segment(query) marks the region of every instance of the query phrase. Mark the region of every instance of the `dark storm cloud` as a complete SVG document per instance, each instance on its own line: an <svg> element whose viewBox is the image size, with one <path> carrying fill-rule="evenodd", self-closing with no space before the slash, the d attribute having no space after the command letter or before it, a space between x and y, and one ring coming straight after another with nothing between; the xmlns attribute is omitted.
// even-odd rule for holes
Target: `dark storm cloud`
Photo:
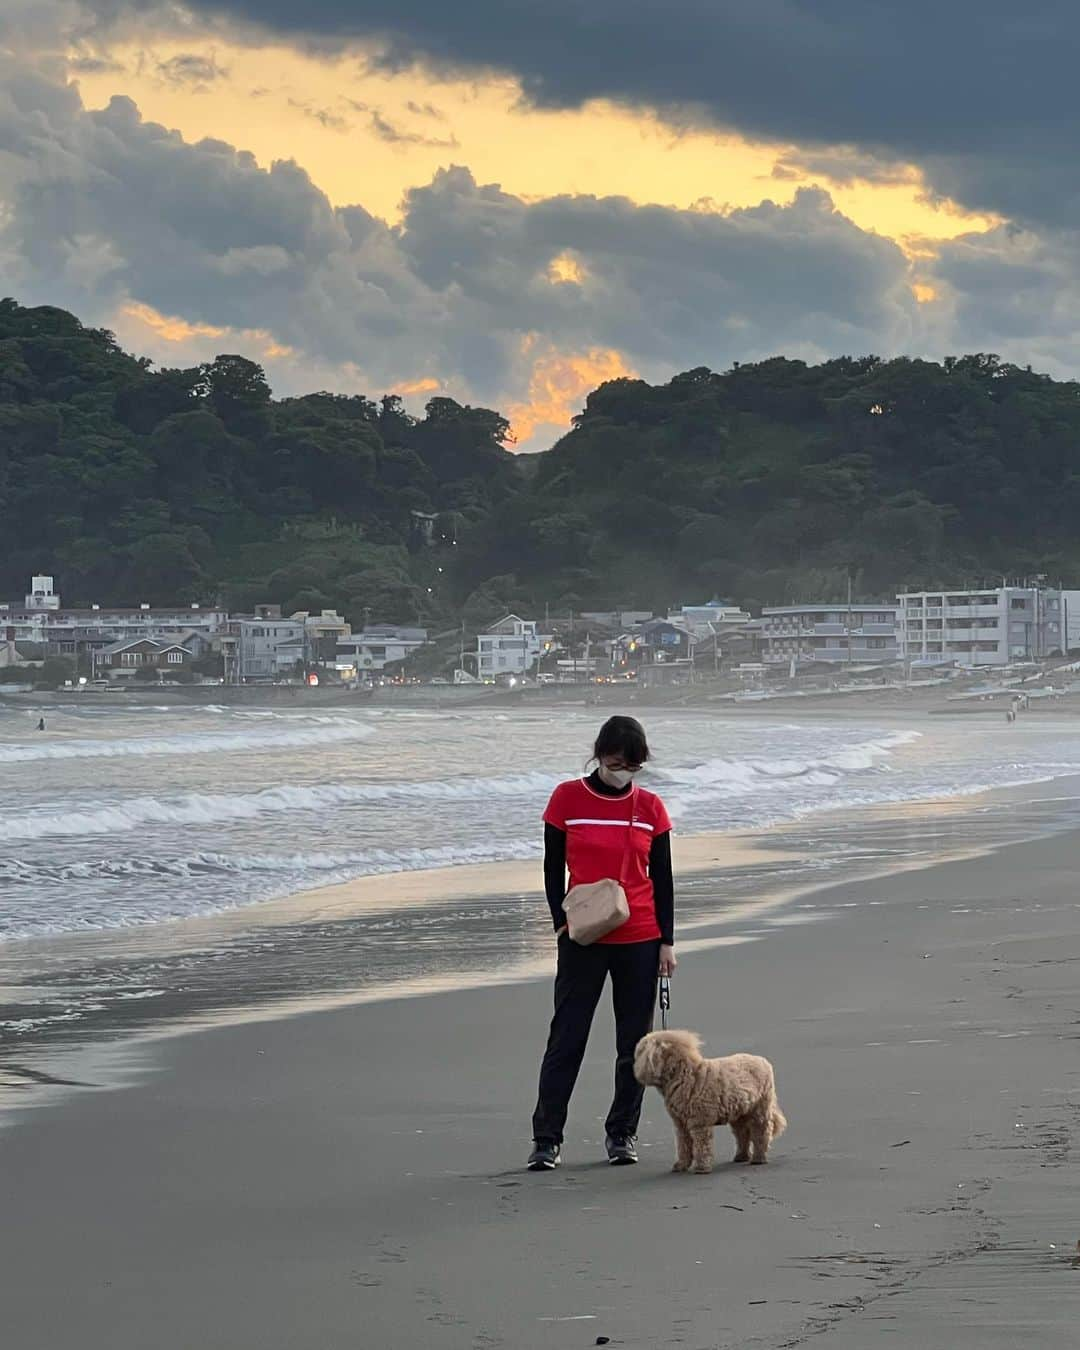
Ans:
<svg viewBox="0 0 1080 1350"><path fill-rule="evenodd" d="M1080 47L1080 8L1051 0L872 1L868 0L571 0L472 0L463 6L439 0L228 0L188 0L188 7L201 15L234 18L283 34L335 42L375 40L390 67L420 60L455 70L493 69L518 74L531 100L569 106L597 96L667 109L767 138L821 146L856 145L888 159L912 160L928 168L934 187L976 207L1025 218L1072 221L1080 192L1080 170L1074 161L1075 83ZM98 0L114 11L124 0Z"/></svg>
<svg viewBox="0 0 1080 1350"><path fill-rule="evenodd" d="M811 356L909 345L917 312L907 287L906 261L892 242L857 229L820 191L803 191L792 204L718 213L639 206L618 198L560 197L530 204L456 167L407 194L401 225L392 229L359 207L335 209L296 163L281 161L263 170L250 155L216 139L192 144L141 117L131 100L117 96L102 112L86 112L75 91L10 63L0 74L0 198L6 203L0 246L11 287L22 298L70 306L91 322L103 322L129 298L206 326L264 330L323 366L353 362L385 386L420 370L437 372L449 387L492 401L511 401L527 383L526 338L563 352L613 346L649 375L707 362L718 366L780 351ZM568 251L581 269L581 284L553 283L550 264Z"/></svg>

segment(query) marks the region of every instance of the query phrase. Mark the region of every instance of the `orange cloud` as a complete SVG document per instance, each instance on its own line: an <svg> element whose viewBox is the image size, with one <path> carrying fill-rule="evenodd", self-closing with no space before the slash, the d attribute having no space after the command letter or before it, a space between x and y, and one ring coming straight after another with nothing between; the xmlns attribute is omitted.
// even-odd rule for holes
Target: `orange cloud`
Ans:
<svg viewBox="0 0 1080 1350"><path fill-rule="evenodd" d="M400 395L420 394L437 391L441 386L440 382L430 377L424 377L411 381L399 382L392 387L391 392Z"/></svg>
<svg viewBox="0 0 1080 1350"><path fill-rule="evenodd" d="M925 304L933 302L937 298L938 294L935 288L931 284L916 281L911 284L911 291L918 304Z"/></svg>
<svg viewBox="0 0 1080 1350"><path fill-rule="evenodd" d="M178 316L164 315L148 305L137 302L131 302L123 306L122 313L149 327L159 336L169 342L182 342L198 337L223 337L228 330L199 323L192 324Z"/></svg>
<svg viewBox="0 0 1080 1350"><path fill-rule="evenodd" d="M158 337L170 343L183 343L202 338L222 339L228 336L249 347L254 347L262 359L284 358L296 355L295 349L279 342L265 329L245 329L237 330L200 323L191 323L179 316L163 314L145 303L132 301L122 307L121 314L148 328Z"/></svg>
<svg viewBox="0 0 1080 1350"><path fill-rule="evenodd" d="M540 356L533 365L526 399L508 408L507 415L519 446L528 441L540 427L566 428L580 408L587 393L604 381L637 375L616 349L593 348L583 353L565 353L551 350ZM534 339L529 338L524 345L527 352L534 344Z"/></svg>

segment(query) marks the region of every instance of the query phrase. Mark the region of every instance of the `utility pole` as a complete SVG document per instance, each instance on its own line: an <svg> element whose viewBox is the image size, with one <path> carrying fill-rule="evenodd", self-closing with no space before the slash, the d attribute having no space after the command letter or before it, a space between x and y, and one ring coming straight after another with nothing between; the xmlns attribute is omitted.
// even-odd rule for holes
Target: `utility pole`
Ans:
<svg viewBox="0 0 1080 1350"><path fill-rule="evenodd" d="M847 575L847 631L848 653L848 662L849 674L853 659L852 634L852 583L850 570Z"/></svg>

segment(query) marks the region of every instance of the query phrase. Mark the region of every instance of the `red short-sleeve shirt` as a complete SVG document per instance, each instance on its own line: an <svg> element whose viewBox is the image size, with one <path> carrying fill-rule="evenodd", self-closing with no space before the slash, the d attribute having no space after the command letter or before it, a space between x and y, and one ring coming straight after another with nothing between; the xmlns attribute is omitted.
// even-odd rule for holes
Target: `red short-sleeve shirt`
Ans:
<svg viewBox="0 0 1080 1350"><path fill-rule="evenodd" d="M631 914L625 923L599 941L606 943L624 943L659 939L661 935L656 916L653 884L647 872L652 839L671 830L671 822L663 802L657 795L639 787L623 798L598 794L581 778L559 784L552 795L542 819L567 834L567 861L570 886L621 877L626 848L631 849L623 883Z"/></svg>

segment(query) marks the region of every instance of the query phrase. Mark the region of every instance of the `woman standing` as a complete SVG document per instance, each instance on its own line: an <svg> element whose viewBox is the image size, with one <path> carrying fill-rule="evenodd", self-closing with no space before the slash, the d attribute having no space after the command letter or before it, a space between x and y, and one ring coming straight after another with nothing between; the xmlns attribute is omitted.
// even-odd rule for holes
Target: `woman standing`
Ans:
<svg viewBox="0 0 1080 1350"><path fill-rule="evenodd" d="M611 978L616 1029L615 1093L605 1124L607 1157L617 1166L637 1163L636 1134L644 1092L633 1076L633 1060L636 1043L651 1029L658 976L674 972L674 902L670 844L671 821L659 796L635 786L634 777L650 756L642 725L631 717L614 716L602 726L592 753L598 767L586 778L564 782L555 789L545 812L545 889L559 943L553 1015L540 1074L538 1102L533 1117L534 1148L527 1163L530 1170L549 1170L558 1165L569 1102L584 1054L592 1020L608 974ZM622 925L590 946L580 946L567 936L564 903L567 867L571 886L623 876L630 916Z"/></svg>

